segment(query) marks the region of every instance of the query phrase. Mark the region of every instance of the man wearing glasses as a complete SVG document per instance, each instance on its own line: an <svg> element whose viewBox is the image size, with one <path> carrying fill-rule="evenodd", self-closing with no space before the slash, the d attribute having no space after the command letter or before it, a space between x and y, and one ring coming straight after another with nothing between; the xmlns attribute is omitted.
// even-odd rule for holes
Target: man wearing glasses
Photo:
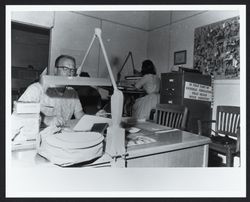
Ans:
<svg viewBox="0 0 250 202"><path fill-rule="evenodd" d="M59 86L51 88L52 87L47 87L38 82L37 82L30 85L19 99L19 101L26 102L39 102L41 105L41 114L42 122L47 125L63 126L67 121L71 119L74 114L75 119L79 119L84 115L83 110L77 92L71 87L63 86ZM76 72L76 63L74 58L70 56L66 55L61 55L56 59L55 64L55 75L62 76L75 76Z"/></svg>

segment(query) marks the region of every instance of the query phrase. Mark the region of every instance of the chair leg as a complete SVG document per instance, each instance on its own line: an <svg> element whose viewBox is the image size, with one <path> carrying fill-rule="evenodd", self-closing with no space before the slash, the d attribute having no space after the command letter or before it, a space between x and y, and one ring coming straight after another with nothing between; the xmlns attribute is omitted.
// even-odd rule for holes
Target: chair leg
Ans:
<svg viewBox="0 0 250 202"><path fill-rule="evenodd" d="M234 160L230 147L227 148L226 159L226 166L229 167L233 167L233 162Z"/></svg>

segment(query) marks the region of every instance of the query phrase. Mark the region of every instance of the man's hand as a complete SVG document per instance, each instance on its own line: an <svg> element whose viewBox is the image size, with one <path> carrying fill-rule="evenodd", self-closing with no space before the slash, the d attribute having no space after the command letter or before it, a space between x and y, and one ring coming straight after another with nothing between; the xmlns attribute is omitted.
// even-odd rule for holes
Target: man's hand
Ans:
<svg viewBox="0 0 250 202"><path fill-rule="evenodd" d="M64 126L65 124L65 122L63 118L61 117L50 117L46 116L45 118L44 116L44 123L49 126Z"/></svg>
<svg viewBox="0 0 250 202"><path fill-rule="evenodd" d="M95 116L106 117L111 113L108 113L104 110L103 109L99 110L96 114L97 115Z"/></svg>

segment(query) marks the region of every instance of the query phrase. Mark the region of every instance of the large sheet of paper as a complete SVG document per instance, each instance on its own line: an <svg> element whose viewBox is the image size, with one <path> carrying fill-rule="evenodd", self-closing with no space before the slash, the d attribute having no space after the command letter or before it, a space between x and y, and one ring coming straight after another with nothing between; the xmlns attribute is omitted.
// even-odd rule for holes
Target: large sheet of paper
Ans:
<svg viewBox="0 0 250 202"><path fill-rule="evenodd" d="M108 123L110 125L112 121L110 118L106 118L92 115L84 115L78 122L73 129L75 131L87 131L91 130L92 126L96 123Z"/></svg>

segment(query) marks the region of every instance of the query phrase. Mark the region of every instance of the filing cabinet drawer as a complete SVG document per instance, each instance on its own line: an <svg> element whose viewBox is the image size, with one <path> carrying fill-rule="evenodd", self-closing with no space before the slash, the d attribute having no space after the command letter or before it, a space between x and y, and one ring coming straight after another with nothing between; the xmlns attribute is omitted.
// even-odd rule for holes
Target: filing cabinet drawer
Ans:
<svg viewBox="0 0 250 202"><path fill-rule="evenodd" d="M183 96L182 91L182 89L174 88L175 87L171 88L166 88L161 90L161 96L175 97L179 97Z"/></svg>
<svg viewBox="0 0 250 202"><path fill-rule="evenodd" d="M186 72L182 73L178 72L172 72L168 73L162 73L161 75L160 104L172 104L183 105L187 107L189 111L187 127L187 130L196 133L198 128L197 123L197 119L204 119L208 120L211 119L211 103L196 99L184 97L184 93L186 89L185 84L186 82L204 85L211 86L211 78L210 76L193 73ZM185 93L190 93L189 91Z"/></svg>
<svg viewBox="0 0 250 202"><path fill-rule="evenodd" d="M168 73L170 74L162 74L161 79L161 88L163 91L170 88L171 90L171 88L180 89L182 88L182 77L179 76L174 74Z"/></svg>
<svg viewBox="0 0 250 202"><path fill-rule="evenodd" d="M170 73L166 73L168 74L162 74L161 81L161 101L165 101L164 102L165 103L169 103L164 99L171 100L183 97L182 96L182 85L183 85L182 81L182 77L181 77L178 75ZM175 101L174 103L176 103Z"/></svg>
<svg viewBox="0 0 250 202"><path fill-rule="evenodd" d="M163 104L182 104L182 101L181 96L173 96L165 95L161 94L160 99L160 103Z"/></svg>

